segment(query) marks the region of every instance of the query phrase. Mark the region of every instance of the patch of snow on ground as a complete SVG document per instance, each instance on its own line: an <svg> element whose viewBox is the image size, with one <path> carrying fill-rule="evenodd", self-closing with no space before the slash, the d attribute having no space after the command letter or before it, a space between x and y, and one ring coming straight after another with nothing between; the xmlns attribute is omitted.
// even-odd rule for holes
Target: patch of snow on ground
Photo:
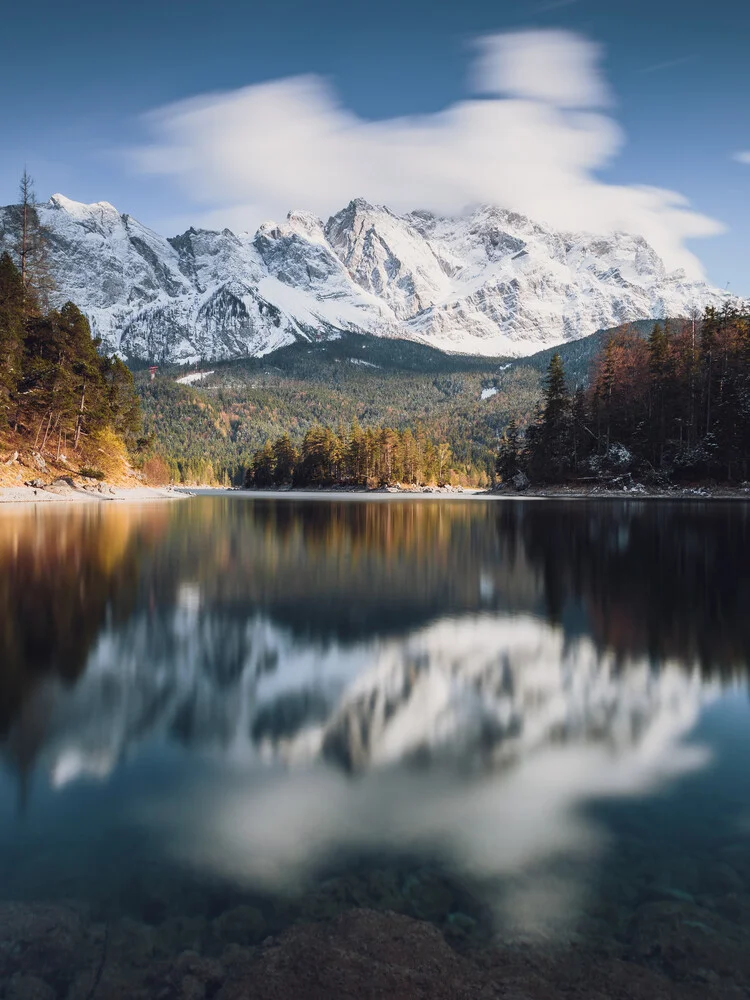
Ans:
<svg viewBox="0 0 750 1000"><path fill-rule="evenodd" d="M373 363L368 362L361 359L353 358L349 358L350 363L355 365L364 366L377 369L381 367Z"/></svg>
<svg viewBox="0 0 750 1000"><path fill-rule="evenodd" d="M193 384L201 381L214 373L213 369L212 371L190 373L175 380L179 384Z"/></svg>
<svg viewBox="0 0 750 1000"><path fill-rule="evenodd" d="M498 390L495 386L482 390L481 395L481 399L485 400L497 394Z"/></svg>

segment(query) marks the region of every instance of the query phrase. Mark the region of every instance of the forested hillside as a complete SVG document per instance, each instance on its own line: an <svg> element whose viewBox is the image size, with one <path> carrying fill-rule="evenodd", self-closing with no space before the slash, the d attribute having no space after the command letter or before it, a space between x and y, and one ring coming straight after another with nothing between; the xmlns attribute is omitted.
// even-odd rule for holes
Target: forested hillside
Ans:
<svg viewBox="0 0 750 1000"><path fill-rule="evenodd" d="M146 371L136 375L147 431L157 436L173 476L186 482L204 481L207 476L240 483L255 451L286 433L297 448L311 427L349 428L355 419L366 429L387 428L426 434L435 445L442 441L450 445L453 465L471 478L485 478L493 471L498 437L511 414L531 416L539 394L539 374L528 368L510 369L494 360L453 356L409 342L349 334L329 343L293 345L260 359L207 366L214 373L190 386L175 381L185 375L185 369L162 369L151 382ZM483 399L481 393L497 389Z"/></svg>
<svg viewBox="0 0 750 1000"><path fill-rule="evenodd" d="M126 444L133 445L142 424L132 374L121 360L100 355L97 341L92 339L87 320L72 302L57 310L43 310L30 282L26 283L8 253L0 257L0 428L5 450L26 448L36 455L39 470L50 459L70 466L71 471L104 476L125 454ZM12 455L5 462L15 463Z"/></svg>
<svg viewBox="0 0 750 1000"><path fill-rule="evenodd" d="M451 355L408 341L344 333L340 339L322 343L299 342L261 358L206 365L199 370L207 374L191 385L179 383L188 370L178 366L160 368L152 382L145 370L136 375L147 430L156 436L165 462L164 475L185 482L222 481L240 484L255 452L286 433L294 446L300 448L306 433L315 426L349 430L353 420L375 432L382 428L426 434L435 446L442 441L450 447L452 467L473 481L484 481L494 473L499 439L512 418L522 427L532 422L542 393L542 378L549 362L550 352L517 360ZM593 358L613 331L604 331L559 347L573 385L586 383ZM644 336L654 323L646 321L617 329Z"/></svg>

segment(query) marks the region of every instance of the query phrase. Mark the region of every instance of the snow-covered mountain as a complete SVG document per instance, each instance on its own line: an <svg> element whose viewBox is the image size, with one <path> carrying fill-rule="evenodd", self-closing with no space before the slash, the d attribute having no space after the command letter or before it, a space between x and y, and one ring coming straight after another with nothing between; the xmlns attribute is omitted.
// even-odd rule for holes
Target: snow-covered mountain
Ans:
<svg viewBox="0 0 750 1000"><path fill-rule="evenodd" d="M44 783L57 790L43 814L72 791L61 815L69 816L86 784L114 780L101 808L90 808L83 833L75 826L76 849L96 855L119 828L164 860L244 886L286 895L359 856L439 858L494 910L507 934L550 933L581 913L581 895L608 839L591 806L609 796L644 795L708 761L705 750L686 739L702 710L720 691L695 668L603 651L587 636L573 637L533 615L474 614L445 618L403 635L346 643L308 641L261 613L245 616L204 606L199 584L182 584L175 607L143 612L103 629L76 684L49 677L36 688L0 748L0 760L36 791ZM70 824L60 823L62 851L69 851ZM111 854L101 864L105 881L111 874Z"/></svg>
<svg viewBox="0 0 750 1000"><path fill-rule="evenodd" d="M497 356L520 356L630 320L690 314L692 310L725 302L727 293L670 271L642 237L619 233L608 236L557 232L504 209L485 207L459 218L442 218L420 211L402 217L358 199L324 223L306 212L291 212L284 223L266 223L253 235L191 229L168 240L104 202L86 206L55 194L38 212L47 231L51 263L60 301L71 299L82 308L107 349L141 359L184 362L261 355L299 339L327 339L344 330L413 339L443 350ZM11 242L13 211L0 208L0 249Z"/></svg>
<svg viewBox="0 0 750 1000"><path fill-rule="evenodd" d="M293 767L323 760L347 771L362 772L418 760L502 769L551 745L601 743L613 754L630 753L660 733L685 730L713 689L695 672L667 662L658 671L639 658L622 663L615 654L599 652L589 638L569 642L562 631L528 616L468 615L436 622L400 638L362 640L354 644L306 643L261 614L248 618L203 612L199 588L183 587L176 609L159 615L137 615L124 627L104 630L74 689L53 679L34 696L47 721L40 762L58 787L84 774L108 776L121 760L138 752L141 743L156 740L190 746L194 751L250 763L281 761Z"/></svg>

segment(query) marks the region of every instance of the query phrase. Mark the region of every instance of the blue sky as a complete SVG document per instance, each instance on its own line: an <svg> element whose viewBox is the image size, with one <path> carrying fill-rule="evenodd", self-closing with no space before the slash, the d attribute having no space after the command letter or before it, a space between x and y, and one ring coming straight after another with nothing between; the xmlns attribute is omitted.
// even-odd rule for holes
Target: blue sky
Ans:
<svg viewBox="0 0 750 1000"><path fill-rule="evenodd" d="M620 5L582 0L437 3L432 0L382 0L377 4L336 0L277 0L273 3L165 3L136 1L107 5L80 0L68 5L37 3L32 23L20 4L5 12L0 55L6 82L0 100L3 141L0 156L0 203L13 201L18 175L25 161L36 180L40 199L56 191L82 201L107 200L159 230L209 218L230 166L203 165L188 177L177 170L146 173L132 152L135 146L165 143L143 118L147 112L182 99L306 74L322 78L346 113L369 122L409 115L434 115L466 98L468 77L477 37L521 30L562 29L603 46L602 71L614 99L603 112L623 129L623 145L603 163L585 167L609 185L649 185L681 192L695 210L726 225L724 234L688 241L714 283L750 295L750 165L737 162L732 155L750 148L750 76L746 67L750 5L719 0L711 5L695 0L628 0ZM273 190L276 200L289 196L289 207L308 207L297 196L294 171L285 185ZM238 187L236 202L254 200L255 176ZM200 129L189 140L196 147L209 140ZM303 152L295 169L300 176L307 168ZM179 157L172 140L167 155ZM266 192L269 177L257 181ZM341 203L350 197L343 184ZM311 194L304 183L298 194Z"/></svg>

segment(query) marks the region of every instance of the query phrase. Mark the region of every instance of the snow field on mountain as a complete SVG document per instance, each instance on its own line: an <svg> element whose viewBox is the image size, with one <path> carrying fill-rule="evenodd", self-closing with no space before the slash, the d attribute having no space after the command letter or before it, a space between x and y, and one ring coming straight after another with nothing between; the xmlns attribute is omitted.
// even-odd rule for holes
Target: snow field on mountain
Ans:
<svg viewBox="0 0 750 1000"><path fill-rule="evenodd" d="M300 339L330 339L344 331L410 339L450 352L518 357L636 319L686 315L732 300L726 293L667 268L643 237L621 233L603 236L557 232L515 213L485 205L458 218L439 218L422 211L401 217L358 198L325 223L304 211L291 212L284 223L265 222L254 235L192 230L167 240L105 202L85 206L57 194L38 210L48 234L49 258L59 301L73 300L84 311L107 350L138 359L177 362L260 356ZM0 248L12 245L11 211L0 208Z"/></svg>

